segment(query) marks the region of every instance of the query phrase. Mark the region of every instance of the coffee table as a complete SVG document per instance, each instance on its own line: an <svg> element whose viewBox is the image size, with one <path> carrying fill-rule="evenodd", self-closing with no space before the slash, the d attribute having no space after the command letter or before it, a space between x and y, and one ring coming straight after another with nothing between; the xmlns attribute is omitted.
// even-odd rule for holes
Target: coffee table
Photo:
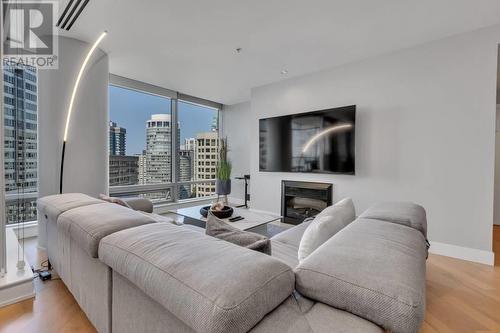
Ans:
<svg viewBox="0 0 500 333"><path fill-rule="evenodd" d="M278 215L273 215L256 211L249 208L233 208L234 210L232 217L241 216L245 219L234 222L229 221L229 218L223 219L222 220L234 227L241 230L250 231L264 234L267 233L267 224L272 222L281 220L282 217ZM184 217L184 224L190 224L205 228L206 220L207 219L200 214L200 209L206 205L200 205L196 206L171 210L169 212Z"/></svg>

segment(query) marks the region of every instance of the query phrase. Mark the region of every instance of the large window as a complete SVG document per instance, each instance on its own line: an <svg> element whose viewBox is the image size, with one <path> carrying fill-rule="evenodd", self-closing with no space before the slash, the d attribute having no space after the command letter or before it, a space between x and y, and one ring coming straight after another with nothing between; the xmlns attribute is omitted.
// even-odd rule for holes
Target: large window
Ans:
<svg viewBox="0 0 500 333"><path fill-rule="evenodd" d="M3 73L4 97L4 159L6 206L7 224L11 224L36 220L36 202L38 186L38 158L37 145L38 141L37 128L38 113L37 96L37 72L35 68L24 66L15 67L6 65Z"/></svg>
<svg viewBox="0 0 500 333"><path fill-rule="evenodd" d="M178 169L177 178L178 182L209 180L215 179L218 156L217 152L218 148L218 110L216 109L183 101L178 101L178 112L180 139L180 145L178 160ZM179 189L179 199L193 198L211 196L215 195L215 183L213 182L203 182L180 185Z"/></svg>
<svg viewBox="0 0 500 333"><path fill-rule="evenodd" d="M162 88L149 89L147 84L121 78L131 85L122 84L118 85L112 82L109 88L110 104L109 143L109 177L110 193L116 196L128 196L137 195L145 197L156 203L169 202L215 195L215 170L217 162L218 132L218 108L213 105L207 105L179 99L176 94L169 91L162 95Z"/></svg>

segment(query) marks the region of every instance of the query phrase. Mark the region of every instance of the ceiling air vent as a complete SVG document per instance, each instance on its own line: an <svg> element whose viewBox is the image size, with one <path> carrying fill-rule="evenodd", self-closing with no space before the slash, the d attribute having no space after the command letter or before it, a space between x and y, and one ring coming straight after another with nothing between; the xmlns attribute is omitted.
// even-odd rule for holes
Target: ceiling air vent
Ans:
<svg viewBox="0 0 500 333"><path fill-rule="evenodd" d="M62 14L58 20L56 26L62 29L69 31L84 9L88 5L89 0L69 0L69 1Z"/></svg>

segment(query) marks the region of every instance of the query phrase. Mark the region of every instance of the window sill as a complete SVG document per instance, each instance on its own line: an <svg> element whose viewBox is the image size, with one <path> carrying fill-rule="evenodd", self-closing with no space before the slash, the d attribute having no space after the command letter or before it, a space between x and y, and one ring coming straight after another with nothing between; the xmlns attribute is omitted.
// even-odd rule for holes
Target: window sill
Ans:
<svg viewBox="0 0 500 333"><path fill-rule="evenodd" d="M17 224L12 224L6 225L6 229L10 229L14 231L18 239L29 238L38 236L38 221L35 220Z"/></svg>

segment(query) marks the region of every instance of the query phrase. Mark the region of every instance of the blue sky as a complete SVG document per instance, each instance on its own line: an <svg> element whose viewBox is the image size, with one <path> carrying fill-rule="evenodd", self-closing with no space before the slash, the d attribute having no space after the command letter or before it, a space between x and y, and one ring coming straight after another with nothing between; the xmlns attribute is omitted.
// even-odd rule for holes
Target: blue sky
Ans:
<svg viewBox="0 0 500 333"><path fill-rule="evenodd" d="M150 118L152 114L166 113L170 113L171 108L169 99L130 90L110 85L109 92L110 113L109 117L110 121L116 122L118 126L126 128L126 155L140 154L145 148L146 136L146 121ZM178 102L179 113L181 145L185 138L196 137L196 133L210 131L213 117L218 113L215 110L187 103Z"/></svg>

